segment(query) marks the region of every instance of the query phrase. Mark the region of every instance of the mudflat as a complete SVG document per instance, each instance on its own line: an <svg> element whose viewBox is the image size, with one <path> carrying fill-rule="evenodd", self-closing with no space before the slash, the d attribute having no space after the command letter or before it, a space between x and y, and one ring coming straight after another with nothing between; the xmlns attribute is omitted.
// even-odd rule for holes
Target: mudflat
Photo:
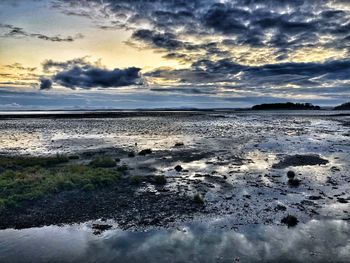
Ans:
<svg viewBox="0 0 350 263"><path fill-rule="evenodd" d="M58 118L51 117L12 118L0 120L1 131L0 164L0 197L1 203L0 228L24 228L56 224L79 223L95 220L111 220L121 229L136 229L156 226L169 228L194 220L212 220L229 217L226 227L256 224L263 225L279 225L289 221L306 223L313 219L324 219L349 220L350 201L349 153L348 138L350 134L348 125L349 117L316 112L270 113L244 112L194 112L129 113L115 118L87 116Z"/></svg>

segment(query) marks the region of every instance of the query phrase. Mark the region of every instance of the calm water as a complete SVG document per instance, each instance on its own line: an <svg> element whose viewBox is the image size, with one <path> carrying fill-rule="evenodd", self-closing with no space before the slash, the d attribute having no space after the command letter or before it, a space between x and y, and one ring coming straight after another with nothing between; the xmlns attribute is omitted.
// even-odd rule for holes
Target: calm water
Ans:
<svg viewBox="0 0 350 263"><path fill-rule="evenodd" d="M348 223L340 220L326 221L319 221L313 220L305 224L301 224L294 228L289 228L282 226L246 226L233 230L220 228L218 222L206 223L199 223L171 230L155 229L142 232L132 232L116 229L107 231L99 235L94 235L88 224L61 227L55 226L22 230L8 230L0 231L0 263L31 262L39 263L48 262L133 262L239 262L349 262L350 256L350 227Z"/></svg>

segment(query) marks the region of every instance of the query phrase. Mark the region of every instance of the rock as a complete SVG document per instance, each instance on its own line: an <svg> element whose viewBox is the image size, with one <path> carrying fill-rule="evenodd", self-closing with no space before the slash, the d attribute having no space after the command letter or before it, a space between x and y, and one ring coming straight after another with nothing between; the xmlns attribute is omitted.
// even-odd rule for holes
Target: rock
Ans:
<svg viewBox="0 0 350 263"><path fill-rule="evenodd" d="M140 151L139 154L140 155L144 156L152 153L152 150L150 149L144 149Z"/></svg>
<svg viewBox="0 0 350 263"><path fill-rule="evenodd" d="M309 196L308 199L311 200L318 200L323 199L323 197L319 196Z"/></svg>
<svg viewBox="0 0 350 263"><path fill-rule="evenodd" d="M287 156L282 160L278 163L272 165L272 168L277 169L283 169L292 166L299 166L318 165L323 165L328 164L328 160L326 160L322 158L318 155L294 155L292 156Z"/></svg>
<svg viewBox="0 0 350 263"><path fill-rule="evenodd" d="M334 166L332 167L331 168L332 173L333 172L337 172L341 170L337 167L335 166Z"/></svg>
<svg viewBox="0 0 350 263"><path fill-rule="evenodd" d="M287 177L290 179L292 179L296 176L294 171L288 171L287 173Z"/></svg>
<svg viewBox="0 0 350 263"><path fill-rule="evenodd" d="M68 158L71 160L76 160L80 158L78 155L70 155Z"/></svg>
<svg viewBox="0 0 350 263"><path fill-rule="evenodd" d="M334 186L337 185L337 182L332 179L331 177L327 177L327 179L326 183L328 183Z"/></svg>
<svg viewBox="0 0 350 263"><path fill-rule="evenodd" d="M338 197L337 200L339 203L344 203L342 204L349 203L347 202L349 201L344 198L342 198Z"/></svg>
<svg viewBox="0 0 350 263"><path fill-rule="evenodd" d="M202 205L204 204L204 200L201 194L198 193L194 195L193 200L195 203Z"/></svg>
<svg viewBox="0 0 350 263"><path fill-rule="evenodd" d="M298 187L300 184L301 180L293 178L294 179L289 179L288 182L289 185L294 187Z"/></svg>
<svg viewBox="0 0 350 263"><path fill-rule="evenodd" d="M129 152L128 155L128 157L132 158L135 157L135 153L133 152Z"/></svg>
<svg viewBox="0 0 350 263"><path fill-rule="evenodd" d="M100 231L104 231L112 228L112 225L104 224L93 224L92 227L92 229Z"/></svg>
<svg viewBox="0 0 350 263"><path fill-rule="evenodd" d="M176 165L174 169L178 172L181 172L183 169L181 165L177 165L177 167Z"/></svg>
<svg viewBox="0 0 350 263"><path fill-rule="evenodd" d="M281 223L285 224L289 227L293 227L297 225L299 221L298 220L295 216L291 215L289 215L285 217L281 220Z"/></svg>
<svg viewBox="0 0 350 263"><path fill-rule="evenodd" d="M275 208L274 210L277 211L286 211L287 208L283 205L278 204Z"/></svg>
<svg viewBox="0 0 350 263"><path fill-rule="evenodd" d="M180 142L176 143L175 143L174 147L180 147L184 146L184 143Z"/></svg>

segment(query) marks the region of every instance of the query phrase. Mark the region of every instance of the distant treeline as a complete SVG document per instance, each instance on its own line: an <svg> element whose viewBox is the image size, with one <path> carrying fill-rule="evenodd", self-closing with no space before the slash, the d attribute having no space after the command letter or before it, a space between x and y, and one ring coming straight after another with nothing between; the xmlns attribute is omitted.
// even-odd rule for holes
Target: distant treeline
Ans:
<svg viewBox="0 0 350 263"><path fill-rule="evenodd" d="M289 102L285 103L278 103L264 104L256 105L252 107L252 110L319 110L321 109L320 106L315 106L309 103L294 103Z"/></svg>
<svg viewBox="0 0 350 263"><path fill-rule="evenodd" d="M335 107L334 108L333 110L350 110L350 102L348 102L343 104L342 104Z"/></svg>

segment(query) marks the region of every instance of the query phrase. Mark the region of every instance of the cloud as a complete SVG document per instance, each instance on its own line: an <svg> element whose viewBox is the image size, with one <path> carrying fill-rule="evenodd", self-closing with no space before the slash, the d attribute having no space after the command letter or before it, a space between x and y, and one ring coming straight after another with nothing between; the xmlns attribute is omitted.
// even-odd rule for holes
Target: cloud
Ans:
<svg viewBox="0 0 350 263"><path fill-rule="evenodd" d="M48 41L57 42L72 42L78 39L81 39L85 37L83 35L79 33L74 36L61 37L60 35L52 36L48 36L43 34L37 33L33 33L25 31L23 28L7 24L0 24L0 28L7 30L7 32L1 34L0 37L12 37L17 38L28 37L35 38Z"/></svg>
<svg viewBox="0 0 350 263"><path fill-rule="evenodd" d="M217 61L205 60L198 61L192 64L190 68L183 69L161 68L144 74L144 76L153 79L154 83L163 88L157 88L152 90L166 92L174 92L186 94L214 94L229 97L233 94L250 97L254 95L258 98L269 96L282 97L293 96L314 95L320 98L323 97L349 96L348 87L350 83L350 60L329 61L322 63L285 63L269 64L258 66L251 66L239 64L227 59ZM173 85L174 82L178 84Z"/></svg>
<svg viewBox="0 0 350 263"><path fill-rule="evenodd" d="M65 61L55 61L50 59L46 60L42 63L43 71L46 72L65 70L66 70L75 66L78 66L83 68L87 68L93 66L100 66L100 62L98 61L94 63L89 62L87 59L89 57L80 57L82 58L77 58Z"/></svg>
<svg viewBox="0 0 350 263"><path fill-rule="evenodd" d="M245 22L249 19L250 15L248 11L242 9L232 8L224 4L214 4L204 15L202 18L203 22L207 27L212 28L224 33L236 33L240 34L246 32L248 29Z"/></svg>
<svg viewBox="0 0 350 263"><path fill-rule="evenodd" d="M324 99L331 94L335 97L350 95L346 89L350 84L349 56L350 46L350 9L347 1L335 0L233 0L229 1L215 0L180 0L176 1L158 0L147 1L137 0L97 0L81 1L55 0L53 7L69 15L83 16L91 20L101 30L127 29L131 37L127 43L138 48L148 48L160 54L165 59L172 60L171 65L178 63L177 67L154 69L143 74L150 86L152 92L194 94L202 95L206 94L229 97L232 93L242 96L272 97L313 95ZM43 63L44 74L52 75L52 81L65 87L72 88L110 87L115 86L140 84L139 69L132 71L125 69L107 70L100 63L89 63L85 57L62 62L48 60ZM28 37L24 29L12 26L8 31L17 37ZM133 72L128 78L126 72Z"/></svg>
<svg viewBox="0 0 350 263"><path fill-rule="evenodd" d="M303 47L321 47L328 48L335 47L340 50L349 48L350 32L350 9L345 7L344 1L338 0L297 0L293 1L277 0L243 0L221 1L217 0L169 1L160 0L144 1L108 0L102 1L79 1L72 4L70 0L60 0L59 8L71 14L82 15L90 9L90 18L101 24L101 28L124 28L132 31L132 41L148 44L150 48L179 52L183 53L187 50L195 49L207 53L207 55L225 57L225 52L233 44L237 46L246 45L253 48L258 47L272 48L276 54L275 59L286 60L290 54ZM205 45L207 37L214 39L218 47L213 49ZM227 45L223 39L231 40L231 45ZM203 57L192 57L197 60Z"/></svg>
<svg viewBox="0 0 350 263"><path fill-rule="evenodd" d="M43 78L40 78L40 84L39 89L42 90L47 90L52 88L52 84L53 84L51 79L45 78L41 77Z"/></svg>
<svg viewBox="0 0 350 263"><path fill-rule="evenodd" d="M80 89L103 88L111 88L136 85L142 85L144 82L140 72L141 69L136 67L132 67L121 69L116 68L112 70L107 69L102 65L100 60L93 62L88 61L88 57L82 57L64 61L55 61L50 59L46 60L42 63L42 69L45 74L39 78L40 83L39 86L40 90L46 90L51 89L54 83L62 87L73 89L79 88Z"/></svg>
<svg viewBox="0 0 350 263"><path fill-rule="evenodd" d="M142 41L154 47L159 48L163 48L168 50L172 50L177 49L184 47L184 44L180 41L176 40L176 35L175 35L171 33L162 33L164 34L152 32L151 30L142 29L135 31L132 35L132 39Z"/></svg>
<svg viewBox="0 0 350 263"><path fill-rule="evenodd" d="M53 81L64 87L75 89L73 88L80 88L87 89L97 87L105 88L126 86L135 85L141 85L140 68L132 67L124 69L119 69L109 70L95 67L91 66L87 66L83 68L79 66L74 66L74 67L65 71L58 72L57 74L52 77Z"/></svg>
<svg viewBox="0 0 350 263"><path fill-rule="evenodd" d="M34 67L25 67L20 63L12 63L14 64L2 66L2 68L13 70L20 71L25 71L32 72L36 70L38 68Z"/></svg>

